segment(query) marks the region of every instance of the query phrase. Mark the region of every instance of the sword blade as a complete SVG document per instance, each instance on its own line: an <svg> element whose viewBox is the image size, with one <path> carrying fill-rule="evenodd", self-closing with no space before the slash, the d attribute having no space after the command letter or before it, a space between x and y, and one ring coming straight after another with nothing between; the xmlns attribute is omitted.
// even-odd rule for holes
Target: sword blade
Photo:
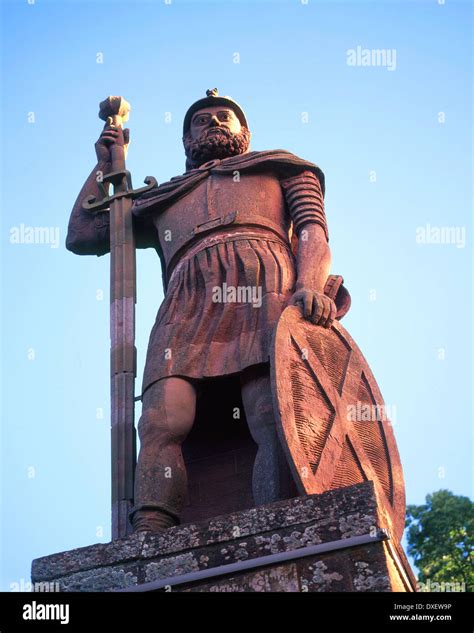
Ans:
<svg viewBox="0 0 474 633"><path fill-rule="evenodd" d="M136 435L134 421L134 407L136 367L135 330L136 270L135 241L133 231L131 207L133 202L127 198L120 198L112 202L110 210L111 268L110 303L111 373L111 448L112 492L112 539L121 538L133 532L127 514L132 509L134 492L134 476L136 460Z"/></svg>

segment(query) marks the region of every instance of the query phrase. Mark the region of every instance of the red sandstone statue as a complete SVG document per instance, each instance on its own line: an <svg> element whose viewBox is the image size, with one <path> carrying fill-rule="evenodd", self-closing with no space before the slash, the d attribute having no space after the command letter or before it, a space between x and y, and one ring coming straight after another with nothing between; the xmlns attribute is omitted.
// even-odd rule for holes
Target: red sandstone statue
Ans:
<svg viewBox="0 0 474 633"><path fill-rule="evenodd" d="M133 235L137 248L155 247L161 259L165 296L150 337L142 389L143 410L138 426L141 445L135 476L134 506L129 513L134 530L160 530L179 522L188 487L181 447L195 420L196 398L202 382L231 375L240 377L242 399L249 430L258 447L253 472L253 503L262 504L291 496L295 481L300 492L312 492L374 478L380 483L388 507L400 515L402 479L391 431L382 425L372 432L344 427L341 403L360 397L376 404L382 400L362 358L357 367L358 373L345 394L345 372L350 365L343 350L359 351L335 319L345 315L351 302L340 277L330 276L330 253L324 205L324 175L317 166L283 150L249 152L250 134L244 113L236 102L211 90L189 108L184 120L183 139L186 156L186 173L136 196L133 205ZM108 210L92 212L82 207L85 196L102 196L95 174L111 172L112 151L126 147L129 133L109 119L96 145L98 162L77 198L69 224L66 248L80 255L104 255L111 248ZM370 452L375 432L380 439L378 454ZM287 317L275 336L277 325L284 311ZM288 372L286 385L280 380L286 366ZM298 350L294 360L285 347ZM314 374L320 372L327 376L320 382ZM364 379L368 385L366 392L359 391ZM330 443L339 432L337 448ZM326 463L318 473L318 462ZM298 362L308 365L300 371Z"/></svg>

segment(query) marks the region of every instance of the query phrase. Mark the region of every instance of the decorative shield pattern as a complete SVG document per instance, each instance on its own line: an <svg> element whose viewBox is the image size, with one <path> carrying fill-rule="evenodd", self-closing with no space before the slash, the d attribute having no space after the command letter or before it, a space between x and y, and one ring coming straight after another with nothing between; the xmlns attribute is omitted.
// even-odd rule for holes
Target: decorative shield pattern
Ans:
<svg viewBox="0 0 474 633"><path fill-rule="evenodd" d="M391 423L387 417L387 410L376 382L366 361L356 344L342 325L337 321L328 329L316 326L303 318L298 307L290 306L283 311L275 331L271 361L273 398L278 430L299 490L301 494L315 494L369 480L373 480L388 526L399 540L402 536L405 522L405 496L402 469Z"/></svg>

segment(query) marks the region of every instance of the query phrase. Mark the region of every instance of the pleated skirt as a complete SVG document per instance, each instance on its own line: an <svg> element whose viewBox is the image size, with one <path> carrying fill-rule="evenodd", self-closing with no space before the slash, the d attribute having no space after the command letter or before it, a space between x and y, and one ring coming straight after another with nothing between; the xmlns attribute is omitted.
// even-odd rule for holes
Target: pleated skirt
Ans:
<svg viewBox="0 0 474 633"><path fill-rule="evenodd" d="M142 387L143 391L154 382L164 377L179 376L201 379L235 374L250 366L268 361L274 327L287 303L295 285L295 261L288 245L276 239L240 239L220 242L181 260L171 277L165 298L159 310L150 337Z"/></svg>

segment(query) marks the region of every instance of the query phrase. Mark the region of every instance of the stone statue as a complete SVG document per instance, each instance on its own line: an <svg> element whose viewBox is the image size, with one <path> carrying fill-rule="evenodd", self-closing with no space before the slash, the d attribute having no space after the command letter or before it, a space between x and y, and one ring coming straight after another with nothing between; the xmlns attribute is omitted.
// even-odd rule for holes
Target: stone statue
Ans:
<svg viewBox="0 0 474 633"><path fill-rule="evenodd" d="M196 396L203 381L231 375L240 376L242 399L249 430L258 447L253 472L253 497L256 505L288 498L295 479L301 492L309 491L293 458L312 432L316 438L310 448L317 452L333 433L328 430L320 442L308 426L309 409L293 422L297 447L292 446L282 417L288 384L277 386L280 374L290 363L274 333L285 309L293 316L282 340L291 340L292 327L308 327L307 338L315 360L318 355L332 381L332 366L345 359L337 346L351 345L337 321L348 311L351 299L340 278L329 274L331 259L324 205L324 174L316 165L283 150L250 151L250 133L244 111L232 98L220 96L215 88L189 108L184 119L183 140L186 157L186 172L161 185L148 187L130 203L136 248L155 248L161 260L165 295L150 336L142 389L142 413L138 426L141 446L135 473L134 498L129 517L135 531L160 530L179 523L187 488L187 476L181 446L195 420ZM109 118L95 147L98 161L78 197L69 222L66 248L79 255L102 255L109 252L111 235L108 209L92 212L84 208L83 199L101 196L105 191L98 186L96 174L111 172L111 151L128 146L128 131ZM351 484L358 478L350 469L325 479L325 486ZM358 445L355 439L345 454L342 440L337 458L346 463ZM270 360L276 350L282 370L271 381ZM321 403L310 401L317 389L310 382L306 405L322 411ZM299 386L298 370L286 378ZM319 460L308 458L313 477ZM293 339L300 342L303 360L306 346L295 333ZM359 480L369 479L361 465ZM370 467L373 477L380 477L379 469ZM391 445L392 462L399 458ZM372 459L389 460L386 454ZM356 382L351 393L358 394ZM345 417L339 409L336 418ZM369 464L371 456L361 459ZM366 377L359 372L357 380Z"/></svg>

